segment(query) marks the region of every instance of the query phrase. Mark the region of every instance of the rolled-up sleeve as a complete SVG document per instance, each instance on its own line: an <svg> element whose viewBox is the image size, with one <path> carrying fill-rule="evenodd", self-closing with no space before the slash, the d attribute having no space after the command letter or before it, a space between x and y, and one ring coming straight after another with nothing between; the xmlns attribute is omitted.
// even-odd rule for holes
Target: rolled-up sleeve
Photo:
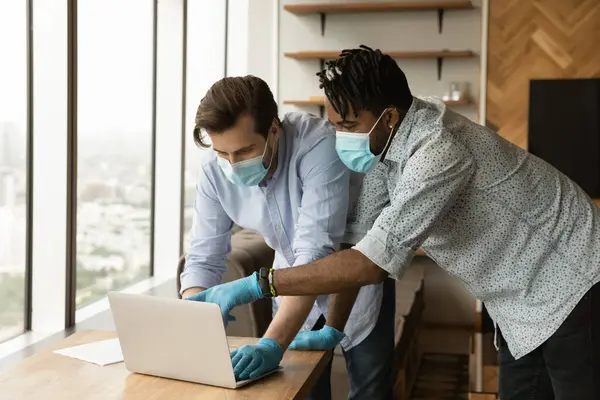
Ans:
<svg viewBox="0 0 600 400"><path fill-rule="evenodd" d="M226 269L226 258L231 250L231 234L233 222L225 212L217 196L209 175L202 169L199 177L194 205L194 219L190 234L190 243L186 258L184 271L181 275L181 292L191 287L202 287L207 288L219 284Z"/></svg>
<svg viewBox="0 0 600 400"><path fill-rule="evenodd" d="M432 228L436 226L464 188L474 173L474 164L473 157L463 145L442 133L434 136L418 148L408 160L402 172L397 177L389 176L388 179L397 179L397 183L388 203L365 236L354 248L362 253L378 266L386 271L395 279L400 279L414 256L415 252L428 237Z"/></svg>
<svg viewBox="0 0 600 400"><path fill-rule="evenodd" d="M305 154L300 162L299 170L303 193L297 221L293 245L295 259L294 266L303 265L331 254L338 249L345 229L348 210L349 186L349 171L340 160L335 150L335 135L325 133L323 138Z"/></svg>

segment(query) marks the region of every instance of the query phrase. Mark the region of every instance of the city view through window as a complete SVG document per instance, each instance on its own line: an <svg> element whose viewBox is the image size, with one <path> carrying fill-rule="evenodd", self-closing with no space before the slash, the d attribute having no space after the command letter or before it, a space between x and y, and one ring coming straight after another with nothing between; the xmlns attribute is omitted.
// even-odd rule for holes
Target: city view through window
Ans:
<svg viewBox="0 0 600 400"><path fill-rule="evenodd" d="M24 330L25 304L26 226L26 213L27 201L26 190L27 176L26 153L27 116L27 38L26 1L2 1L0 5L0 38L11 38L11 40L0 40L0 137L0 341L19 333Z"/></svg>
<svg viewBox="0 0 600 400"><path fill-rule="evenodd" d="M77 119L76 232L76 307L80 308L102 298L111 290L120 290L150 276L152 195L153 59L153 22L154 2L147 0L90 0L77 4ZM11 0L0 2L0 38L11 38L0 42L0 214L0 342L24 331L26 316L25 306L27 295L25 281L27 250L27 120L27 2ZM208 150L197 147L191 138L196 109L209 87L225 75L225 35L206 41L217 32L225 32L225 8L221 0L188 2L188 21L195 21L213 16L201 24L188 23L185 140L185 165L183 183L184 204L182 233L183 249L187 249L194 216L194 205L200 160ZM47 127L33 126L33 135L43 135ZM206 54L211 54L211 61L206 63ZM181 135L176 128L172 135Z"/></svg>
<svg viewBox="0 0 600 400"><path fill-rule="evenodd" d="M152 177L151 173L152 151L153 23L153 2L146 0L89 0L78 4L78 114L77 286L76 303L79 307L104 297L109 290L120 290L149 276Z"/></svg>

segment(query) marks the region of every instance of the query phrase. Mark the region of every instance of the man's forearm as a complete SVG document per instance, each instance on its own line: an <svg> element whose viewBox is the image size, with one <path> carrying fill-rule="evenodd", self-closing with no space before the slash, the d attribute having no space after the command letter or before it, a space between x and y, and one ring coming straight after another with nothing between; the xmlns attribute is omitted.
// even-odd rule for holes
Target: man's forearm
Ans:
<svg viewBox="0 0 600 400"><path fill-rule="evenodd" d="M285 351L292 341L308 316L312 308L317 296L287 296L282 299L278 310L266 333L263 337L275 339Z"/></svg>
<svg viewBox="0 0 600 400"><path fill-rule="evenodd" d="M289 296L300 296L339 293L351 289L356 289L365 285L379 283L385 279L387 273L376 265L360 252L353 249L338 252L305 265L291 268L280 269L275 271L273 281L278 295Z"/></svg>
<svg viewBox="0 0 600 400"><path fill-rule="evenodd" d="M355 287L354 289L350 289L343 292L332 295L329 304L326 325L332 327L341 332L343 332L347 321L349 317L360 289Z"/></svg>
<svg viewBox="0 0 600 400"><path fill-rule="evenodd" d="M330 296L326 325L332 327L341 332L343 332L348 319L360 289L358 288L354 288ZM351 249L352 245L347 243L342 243L340 246L342 250Z"/></svg>
<svg viewBox="0 0 600 400"><path fill-rule="evenodd" d="M207 289L203 287L191 287L183 291L182 296L183 299L187 299L186 298L195 294L203 291Z"/></svg>

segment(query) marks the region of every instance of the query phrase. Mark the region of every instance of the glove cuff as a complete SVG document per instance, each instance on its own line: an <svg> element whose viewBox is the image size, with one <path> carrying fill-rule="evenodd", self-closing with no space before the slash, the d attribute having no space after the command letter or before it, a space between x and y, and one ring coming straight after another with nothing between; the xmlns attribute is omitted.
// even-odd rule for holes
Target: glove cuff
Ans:
<svg viewBox="0 0 600 400"><path fill-rule="evenodd" d="M261 287L260 286L258 280L258 276L257 272L253 272L252 275L251 275L243 279L247 280L250 295L252 296L252 301L260 300L260 299L264 298Z"/></svg>
<svg viewBox="0 0 600 400"><path fill-rule="evenodd" d="M280 355L284 354L281 346L275 339L269 338L261 338L257 344L263 346L275 349L279 352Z"/></svg>
<svg viewBox="0 0 600 400"><path fill-rule="evenodd" d="M346 336L344 333L339 331L331 326L326 325L321 328L325 331L328 331L329 333L330 334L338 340L338 343L342 341Z"/></svg>

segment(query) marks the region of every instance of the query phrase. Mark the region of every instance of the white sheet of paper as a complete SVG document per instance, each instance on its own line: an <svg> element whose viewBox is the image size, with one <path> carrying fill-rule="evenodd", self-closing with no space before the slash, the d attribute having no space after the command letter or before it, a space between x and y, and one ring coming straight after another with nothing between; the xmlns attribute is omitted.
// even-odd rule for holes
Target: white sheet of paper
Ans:
<svg viewBox="0 0 600 400"><path fill-rule="evenodd" d="M102 366L118 363L124 360L118 338L117 338L66 348L53 351L58 354L59 354Z"/></svg>

